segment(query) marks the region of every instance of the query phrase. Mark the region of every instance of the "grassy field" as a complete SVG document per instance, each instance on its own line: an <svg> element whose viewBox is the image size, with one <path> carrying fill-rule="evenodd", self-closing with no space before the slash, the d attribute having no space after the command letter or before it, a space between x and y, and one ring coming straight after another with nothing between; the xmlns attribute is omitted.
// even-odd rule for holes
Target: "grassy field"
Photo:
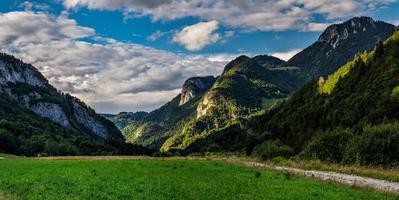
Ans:
<svg viewBox="0 0 399 200"><path fill-rule="evenodd" d="M354 199L396 199L396 197L376 192L308 179L299 178L286 174L282 174L266 171L255 171L251 169L212 161L188 160L38 160L19 159L15 160L0 160L0 194L10 199L186 199L295 199L343 199L347 200Z"/></svg>

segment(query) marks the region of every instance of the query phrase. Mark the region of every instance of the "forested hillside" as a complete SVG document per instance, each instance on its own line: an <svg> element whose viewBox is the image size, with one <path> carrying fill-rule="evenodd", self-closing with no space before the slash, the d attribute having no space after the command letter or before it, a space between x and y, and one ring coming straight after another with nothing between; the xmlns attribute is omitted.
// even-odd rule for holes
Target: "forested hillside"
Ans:
<svg viewBox="0 0 399 200"><path fill-rule="evenodd" d="M298 155L304 158L320 159L332 162L355 163L364 165L371 164L397 165L399 153L399 100L398 96L399 76L399 31L386 41L378 43L372 52L358 55L350 62L343 66L335 73L329 76L327 80L312 81L297 91L284 102L270 110L253 116L246 120L237 121L229 127L214 133L214 139L205 139L191 146L191 151L200 151L210 147L221 150L251 152L267 158L278 156L289 156ZM238 143L233 150L223 139L228 135L233 136ZM253 145L260 141L265 141L261 144Z"/></svg>

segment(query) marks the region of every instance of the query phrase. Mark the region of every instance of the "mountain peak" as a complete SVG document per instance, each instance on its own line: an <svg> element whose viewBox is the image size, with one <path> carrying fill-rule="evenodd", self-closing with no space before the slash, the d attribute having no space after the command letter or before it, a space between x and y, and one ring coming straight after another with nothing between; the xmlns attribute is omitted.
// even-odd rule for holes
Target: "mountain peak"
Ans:
<svg viewBox="0 0 399 200"><path fill-rule="evenodd" d="M356 17L339 24L334 24L330 26L322 33L317 41L293 57L287 62L286 66L296 66L301 68L305 82L309 80L323 76L329 75L354 57L358 52L369 51L373 49L376 42L382 40L389 38L395 31L396 27L394 25L380 21L376 21L369 17Z"/></svg>
<svg viewBox="0 0 399 200"><path fill-rule="evenodd" d="M377 27L376 23L382 23L386 24L383 22L377 22L372 19L373 18L367 17L355 17L343 23L339 24L330 25L323 33L323 34L319 37L318 42L325 42L331 44L335 49L337 45L339 45L340 41L348 39L351 35L354 35L359 34L363 32L367 32L371 30L375 30Z"/></svg>
<svg viewBox="0 0 399 200"><path fill-rule="evenodd" d="M245 55L242 55L238 57L233 60L226 65L224 69L222 74L224 74L232 68L237 65L246 61L250 60L250 58L249 57Z"/></svg>
<svg viewBox="0 0 399 200"><path fill-rule="evenodd" d="M276 57L268 55L259 55L252 58L254 60L260 65L267 68L271 68L276 67L285 63L286 62Z"/></svg>

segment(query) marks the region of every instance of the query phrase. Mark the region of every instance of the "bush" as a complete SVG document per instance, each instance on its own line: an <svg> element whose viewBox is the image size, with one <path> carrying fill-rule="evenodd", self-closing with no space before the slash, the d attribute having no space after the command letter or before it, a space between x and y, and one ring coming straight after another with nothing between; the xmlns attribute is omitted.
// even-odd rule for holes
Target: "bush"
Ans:
<svg viewBox="0 0 399 200"><path fill-rule="evenodd" d="M353 138L353 133L349 130L345 129L341 129L329 132L322 132L316 133L314 137L306 144L301 154L307 159L318 160L333 162L342 162L344 152L349 141Z"/></svg>
<svg viewBox="0 0 399 200"><path fill-rule="evenodd" d="M293 149L286 145L285 145L278 140L267 140L255 148L254 153L256 156L260 157L264 160L271 159L277 157L289 157L293 155L294 153Z"/></svg>
<svg viewBox="0 0 399 200"><path fill-rule="evenodd" d="M364 165L384 165L399 166L399 123L395 123L391 124L384 124L376 126L367 126L364 130L362 134L355 137L348 143L343 159L345 163L352 164L354 163Z"/></svg>

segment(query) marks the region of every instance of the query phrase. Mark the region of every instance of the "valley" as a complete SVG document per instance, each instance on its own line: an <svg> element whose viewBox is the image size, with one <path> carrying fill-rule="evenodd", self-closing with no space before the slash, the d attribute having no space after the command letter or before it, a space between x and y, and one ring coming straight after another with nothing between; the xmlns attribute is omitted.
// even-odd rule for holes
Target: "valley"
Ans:
<svg viewBox="0 0 399 200"><path fill-rule="evenodd" d="M397 17L399 1L348 0L342 1L273 0L223 1L206 0L130 1L81 0L29 1L0 1L0 200L85 199L189 199L352 200L399 200L399 21Z"/></svg>

